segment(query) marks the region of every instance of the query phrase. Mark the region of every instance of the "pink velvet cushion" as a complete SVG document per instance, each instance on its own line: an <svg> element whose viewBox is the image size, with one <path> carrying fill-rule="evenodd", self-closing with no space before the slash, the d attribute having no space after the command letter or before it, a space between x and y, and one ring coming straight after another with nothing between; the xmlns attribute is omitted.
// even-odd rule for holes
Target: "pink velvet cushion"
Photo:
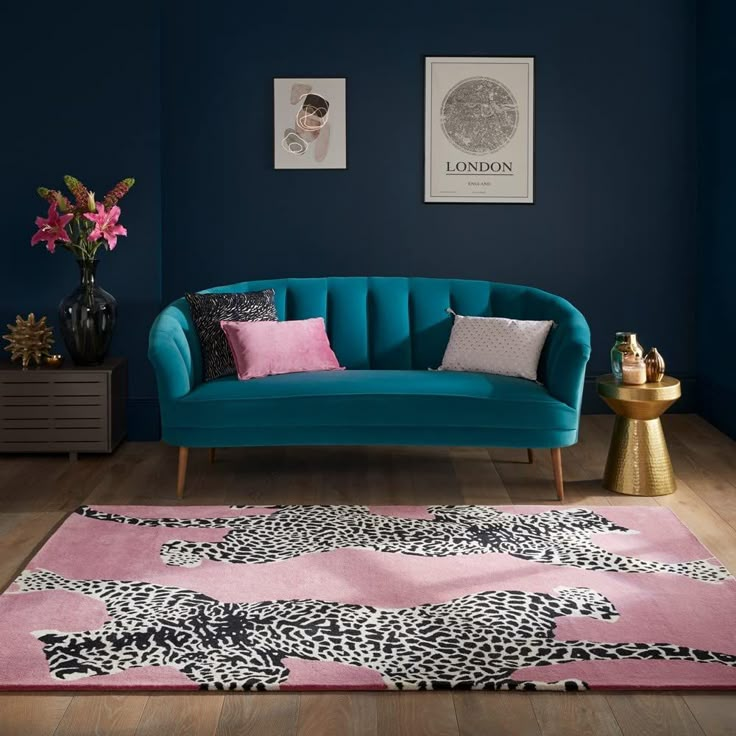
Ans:
<svg viewBox="0 0 736 736"><path fill-rule="evenodd" d="M320 317L302 320L258 322L243 322L221 321L220 325L224 331L233 356L238 378L242 380L271 375L311 371L341 370L337 357L331 348L325 327L324 319Z"/></svg>

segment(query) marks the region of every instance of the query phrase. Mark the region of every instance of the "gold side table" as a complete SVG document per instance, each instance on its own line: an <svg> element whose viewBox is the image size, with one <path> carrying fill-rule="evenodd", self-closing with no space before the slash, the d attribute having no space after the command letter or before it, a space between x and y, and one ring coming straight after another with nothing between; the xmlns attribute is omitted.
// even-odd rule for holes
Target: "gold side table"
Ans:
<svg viewBox="0 0 736 736"><path fill-rule="evenodd" d="M680 381L666 375L661 382L638 385L628 385L617 382L612 374L597 378L597 392L616 414L614 428L605 469L603 483L604 488L623 494L641 496L654 496L670 494L676 489L676 483L661 423L660 417L681 395Z"/></svg>

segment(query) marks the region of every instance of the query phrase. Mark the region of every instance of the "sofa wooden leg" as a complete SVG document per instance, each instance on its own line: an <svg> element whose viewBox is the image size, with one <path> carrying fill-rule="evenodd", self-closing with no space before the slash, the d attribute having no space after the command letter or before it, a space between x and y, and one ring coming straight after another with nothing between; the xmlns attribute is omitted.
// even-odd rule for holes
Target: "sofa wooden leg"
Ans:
<svg viewBox="0 0 736 736"><path fill-rule="evenodd" d="M528 463L531 464L534 462L533 449L529 448L527 450Z"/></svg>
<svg viewBox="0 0 736 736"><path fill-rule="evenodd" d="M177 491L177 498L182 499L184 495L184 489L186 477L189 448L185 447L179 447L178 464Z"/></svg>
<svg viewBox="0 0 736 736"><path fill-rule="evenodd" d="M562 464L561 448L552 448L551 453L554 477L558 500L562 501L564 497L563 473Z"/></svg>
<svg viewBox="0 0 736 736"><path fill-rule="evenodd" d="M216 448L209 448L209 462L210 464L214 464L216 455Z"/></svg>

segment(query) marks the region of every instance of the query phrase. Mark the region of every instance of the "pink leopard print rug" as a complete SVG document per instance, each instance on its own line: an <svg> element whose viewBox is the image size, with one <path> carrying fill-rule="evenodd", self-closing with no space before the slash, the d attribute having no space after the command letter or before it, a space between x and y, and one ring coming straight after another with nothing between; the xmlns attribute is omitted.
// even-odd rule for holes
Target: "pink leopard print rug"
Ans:
<svg viewBox="0 0 736 736"><path fill-rule="evenodd" d="M668 509L648 507L573 508L464 506L394 507L341 506L181 507L83 507L71 514L0 598L0 689L247 689L607 689L736 688L736 582Z"/></svg>

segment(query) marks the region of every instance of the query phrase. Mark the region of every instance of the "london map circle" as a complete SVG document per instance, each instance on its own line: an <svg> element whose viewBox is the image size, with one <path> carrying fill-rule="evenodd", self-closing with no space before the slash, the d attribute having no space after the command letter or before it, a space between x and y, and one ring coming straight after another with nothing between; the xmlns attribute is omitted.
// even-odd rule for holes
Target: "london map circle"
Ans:
<svg viewBox="0 0 736 736"><path fill-rule="evenodd" d="M514 96L506 86L497 80L485 77L474 77L459 81L449 90L442 101L440 115L443 132L452 145L466 153L477 155L491 154L503 148L515 134L518 125L519 113L518 104Z"/></svg>

